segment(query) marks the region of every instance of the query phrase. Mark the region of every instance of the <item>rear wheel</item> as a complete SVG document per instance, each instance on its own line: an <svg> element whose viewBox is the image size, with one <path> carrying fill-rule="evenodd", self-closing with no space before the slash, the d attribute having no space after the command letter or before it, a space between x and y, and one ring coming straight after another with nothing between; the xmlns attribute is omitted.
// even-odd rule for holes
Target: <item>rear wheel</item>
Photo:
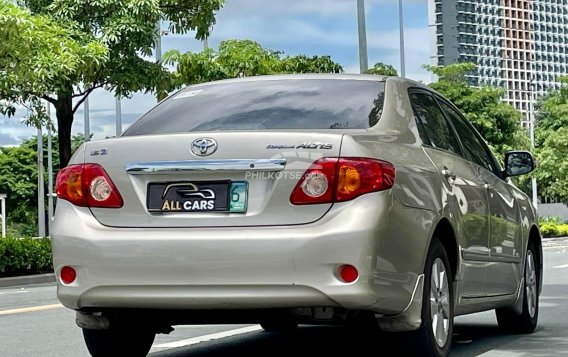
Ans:
<svg viewBox="0 0 568 357"><path fill-rule="evenodd" d="M452 342L453 322L453 296L450 266L446 251L438 239L434 238L428 253L424 274L425 278L422 309L422 323L417 331L402 333L403 340L403 346L405 354L413 356L438 357L448 356Z"/></svg>
<svg viewBox="0 0 568 357"><path fill-rule="evenodd" d="M141 330L134 327L129 328L126 327L112 328L105 330L95 330L83 329L83 334L86 345L92 357L119 357L123 356L136 357L141 357L146 356L150 350L155 337L155 333L148 329Z"/></svg>
<svg viewBox="0 0 568 357"><path fill-rule="evenodd" d="M286 321L272 320L268 320L260 323L261 327L266 331L269 332L291 332L295 330L298 326L298 323L295 321Z"/></svg>
<svg viewBox="0 0 568 357"><path fill-rule="evenodd" d="M524 274L523 304L521 314L512 308L502 308L496 310L496 315L499 327L510 332L519 333L530 333L534 331L538 323L539 303L539 282L540 272L535 253L534 244L530 241L528 247L526 254Z"/></svg>
<svg viewBox="0 0 568 357"><path fill-rule="evenodd" d="M279 311L275 312L271 312L261 320L260 324L263 329L268 332L290 332L295 330L298 326L298 321L290 311Z"/></svg>

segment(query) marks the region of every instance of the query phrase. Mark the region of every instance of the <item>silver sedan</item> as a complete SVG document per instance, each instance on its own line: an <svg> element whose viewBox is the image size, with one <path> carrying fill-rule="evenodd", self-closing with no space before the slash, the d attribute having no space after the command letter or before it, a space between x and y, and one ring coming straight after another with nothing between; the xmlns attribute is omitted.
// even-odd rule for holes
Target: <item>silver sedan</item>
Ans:
<svg viewBox="0 0 568 357"><path fill-rule="evenodd" d="M535 210L527 196L513 185L509 177L529 173L536 166L530 152L514 151L505 155L503 169L479 134L452 103L422 84L395 77L344 75L311 75L244 78L190 86L172 95L133 124L118 138L89 142L80 147L57 178L58 205L53 228L54 263L58 279L58 297L65 306L74 310L92 356L125 355L146 356L156 333L168 333L175 325L219 323L259 323L267 331L290 331L300 323L366 323L387 331L403 332L405 353L423 356L447 356L450 351L454 316L494 309L500 326L513 332L531 333L537 325L539 296L542 284L542 248Z"/></svg>

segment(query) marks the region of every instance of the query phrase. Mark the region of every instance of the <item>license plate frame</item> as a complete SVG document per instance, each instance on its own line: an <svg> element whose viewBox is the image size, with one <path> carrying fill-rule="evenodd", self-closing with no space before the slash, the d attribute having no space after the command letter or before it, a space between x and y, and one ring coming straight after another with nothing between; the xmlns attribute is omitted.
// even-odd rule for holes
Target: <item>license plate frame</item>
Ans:
<svg viewBox="0 0 568 357"><path fill-rule="evenodd" d="M236 181L225 180L221 181L185 181L163 182L152 182L147 184L147 198L146 202L147 210L152 213L246 213L248 206L248 182L244 181Z"/></svg>

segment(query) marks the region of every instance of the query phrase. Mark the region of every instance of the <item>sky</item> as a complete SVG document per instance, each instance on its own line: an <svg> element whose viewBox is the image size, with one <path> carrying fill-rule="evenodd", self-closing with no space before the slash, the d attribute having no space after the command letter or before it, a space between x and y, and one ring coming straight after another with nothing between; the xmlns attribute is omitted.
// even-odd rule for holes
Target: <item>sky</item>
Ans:
<svg viewBox="0 0 568 357"><path fill-rule="evenodd" d="M284 52L285 55L329 55L343 66L347 73L359 73L357 18L356 0L226 0L226 4L216 15L217 22L213 29L209 42L210 47L216 48L221 41L229 39L251 39L260 43L263 47ZM400 72L398 0L365 0L369 65L379 62L391 64ZM427 0L404 0L406 73L408 78L430 83L430 75L420 67L429 62L429 42ZM112 94L101 89L93 92L89 98L91 131L95 140L115 135L115 100ZM0 146L16 145L24 139L36 134L37 130L22 124L20 119L26 113L20 110L16 117L8 118L0 115ZM156 104L155 96L136 94L131 98L122 100L123 130ZM202 50L204 44L194 39L194 33L183 35L167 35L162 38L162 48L164 52L170 49L197 52ZM81 107L76 113L72 133L84 133L84 114ZM51 116L55 120L54 109Z"/></svg>

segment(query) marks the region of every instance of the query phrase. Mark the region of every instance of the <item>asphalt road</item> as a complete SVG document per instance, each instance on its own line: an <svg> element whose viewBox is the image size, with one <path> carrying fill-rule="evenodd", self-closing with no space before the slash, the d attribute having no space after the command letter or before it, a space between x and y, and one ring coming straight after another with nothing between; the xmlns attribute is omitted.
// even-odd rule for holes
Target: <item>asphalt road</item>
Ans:
<svg viewBox="0 0 568 357"><path fill-rule="evenodd" d="M293 334L287 335L263 332L257 325L225 325L220 326L180 326L171 335L158 335L151 353L152 357L217 357L245 355L251 357L277 355L311 356L315 354L335 356L344 354L353 356L367 355L369 350L376 351L375 356L395 356L397 351L386 351L384 336L352 328L303 326ZM456 318L455 334L451 355L463 357L483 356L508 357L536 356L541 357L568 356L568 244L568 239L545 241L545 272L544 289L541 298L539 326L534 334L521 336L504 334L497 327L493 311ZM7 357L53 356L62 357L88 357L80 329L74 324L74 313L60 306L55 296L55 286L50 284L0 289L0 356Z"/></svg>

